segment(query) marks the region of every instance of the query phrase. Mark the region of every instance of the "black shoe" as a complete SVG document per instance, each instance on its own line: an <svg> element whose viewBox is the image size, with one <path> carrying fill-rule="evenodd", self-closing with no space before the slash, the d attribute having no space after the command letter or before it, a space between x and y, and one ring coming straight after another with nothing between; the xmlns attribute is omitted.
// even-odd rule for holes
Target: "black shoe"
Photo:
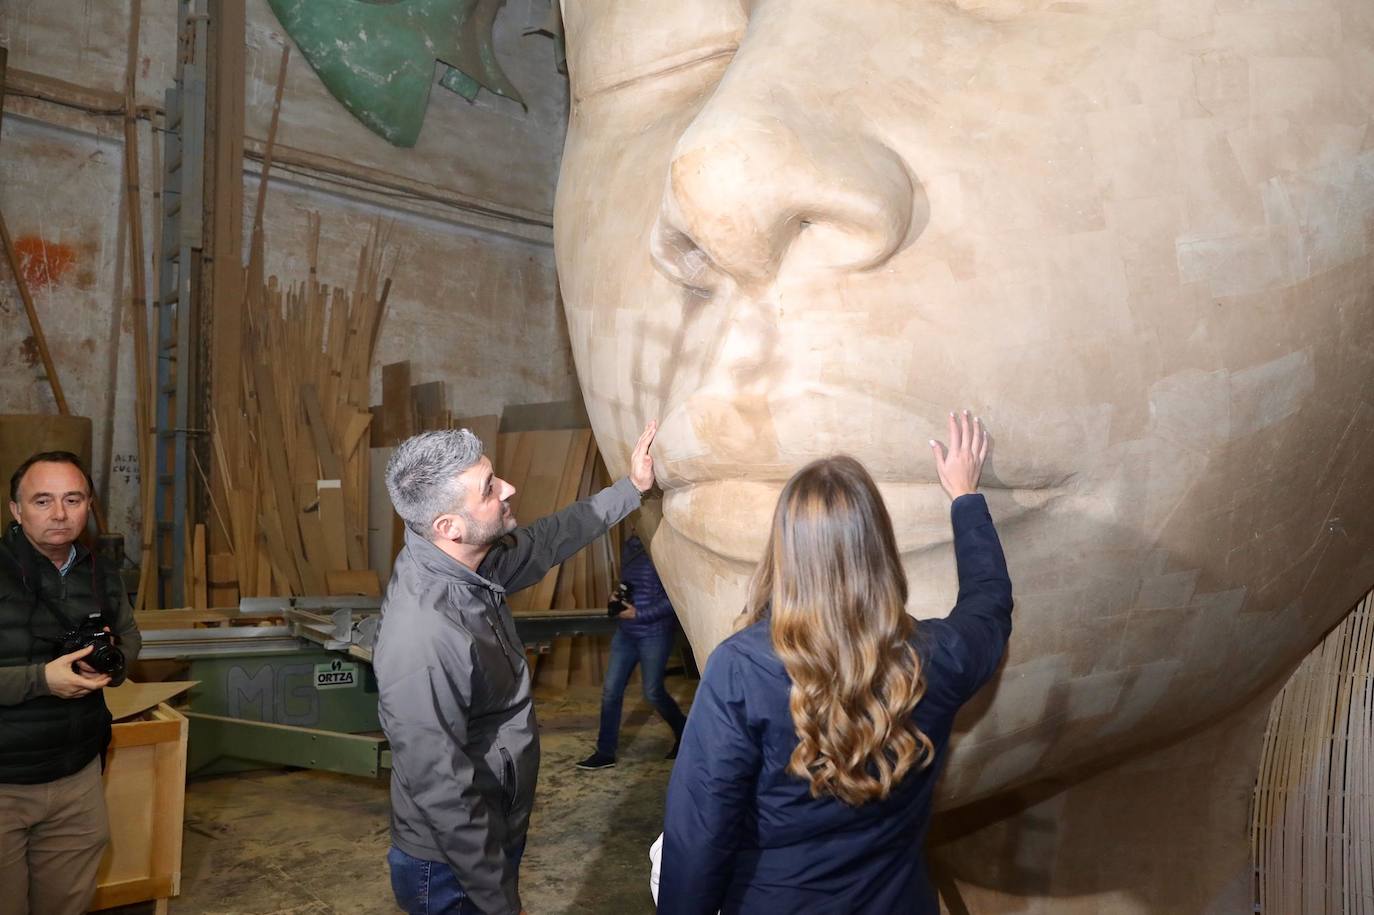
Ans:
<svg viewBox="0 0 1374 915"><path fill-rule="evenodd" d="M613 756L605 756L598 751L576 764L576 768L584 770L596 770L614 767L617 759Z"/></svg>
<svg viewBox="0 0 1374 915"><path fill-rule="evenodd" d="M675 760L678 756L681 740L677 739L668 754L664 758L667 760Z"/></svg>

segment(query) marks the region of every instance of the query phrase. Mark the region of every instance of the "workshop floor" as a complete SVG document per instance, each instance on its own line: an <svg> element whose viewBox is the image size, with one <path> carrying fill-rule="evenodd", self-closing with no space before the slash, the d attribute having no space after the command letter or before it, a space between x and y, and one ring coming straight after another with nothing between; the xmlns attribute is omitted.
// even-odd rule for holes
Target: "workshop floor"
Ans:
<svg viewBox="0 0 1374 915"><path fill-rule="evenodd" d="M389 806L386 782L305 771L272 771L194 780L188 786L181 895L170 903L170 915L388 915L395 912L386 864ZM663 759L672 742L670 730L630 686L617 768L593 772L579 771L573 765L594 748L599 704L594 695L539 703L543 758L529 842L521 870L522 898L531 915L566 913L653 913L648 886L648 847L661 830L662 807L671 763ZM696 682L670 676L668 686L686 708ZM149 915L154 909L150 904L107 910L110 915Z"/></svg>

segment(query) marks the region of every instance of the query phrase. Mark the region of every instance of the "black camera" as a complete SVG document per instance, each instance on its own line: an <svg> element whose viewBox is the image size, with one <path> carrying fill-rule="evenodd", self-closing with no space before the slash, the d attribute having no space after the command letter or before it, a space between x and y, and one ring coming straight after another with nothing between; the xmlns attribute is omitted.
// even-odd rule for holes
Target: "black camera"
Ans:
<svg viewBox="0 0 1374 915"><path fill-rule="evenodd" d="M124 654L114 643L113 637L102 628L87 622L78 627L63 633L57 654L61 656L81 650L89 646L94 646L89 654L80 660L96 671L116 679L124 672L126 661Z"/></svg>
<svg viewBox="0 0 1374 915"><path fill-rule="evenodd" d="M628 583L621 581L616 584L614 591L608 601L608 615L614 617L626 609L626 603L630 601L631 595L631 588Z"/></svg>

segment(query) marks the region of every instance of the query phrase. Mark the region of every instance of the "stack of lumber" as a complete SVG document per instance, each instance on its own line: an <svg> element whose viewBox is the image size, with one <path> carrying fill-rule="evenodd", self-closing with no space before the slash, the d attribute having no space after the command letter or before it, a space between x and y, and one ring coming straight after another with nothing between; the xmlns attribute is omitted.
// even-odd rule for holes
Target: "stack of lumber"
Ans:
<svg viewBox="0 0 1374 915"><path fill-rule="evenodd" d="M512 432L499 434L496 462L497 474L518 489L511 503L521 523L531 522L597 492L611 482L589 428L565 430ZM542 581L510 596L511 611L516 615L562 610L605 608L616 579L622 531L619 525L546 575ZM543 695L560 695L572 687L600 688L609 650L609 636L577 636L554 639L547 651L529 656L536 689Z"/></svg>
<svg viewBox="0 0 1374 915"><path fill-rule="evenodd" d="M500 418L496 415L456 417L449 407L445 383L441 380L412 384L412 372L409 360L382 365L382 385L383 403L370 408L373 418L370 430L370 445L374 448L389 448L420 432L448 429L469 428L488 446L494 445Z"/></svg>
<svg viewBox="0 0 1374 915"><path fill-rule="evenodd" d="M261 280L261 267L250 261L245 284L242 365L236 406L218 398L212 428L220 491L211 493L212 511L230 545L237 596L378 593L377 575L367 565L368 458L367 435L373 416L369 409L369 373L388 292L386 232L376 223L359 256L352 290L325 286L315 268L320 226L317 216L311 225L309 278L285 285L275 276ZM215 583L216 605L229 595L223 578ZM257 244L252 259L261 258Z"/></svg>

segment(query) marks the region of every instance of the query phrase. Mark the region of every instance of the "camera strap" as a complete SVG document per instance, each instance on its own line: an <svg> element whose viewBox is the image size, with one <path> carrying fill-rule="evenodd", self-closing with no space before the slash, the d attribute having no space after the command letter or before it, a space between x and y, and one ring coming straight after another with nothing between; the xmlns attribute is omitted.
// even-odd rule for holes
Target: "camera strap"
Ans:
<svg viewBox="0 0 1374 915"><path fill-rule="evenodd" d="M0 554L6 557L18 572L22 587L31 595L35 605L40 606L52 616L63 632L76 627L84 621L73 622L63 615L43 594L37 570L32 562L34 550L25 540L18 550L14 550L4 540L0 538ZM91 552L92 596L96 603L102 624L114 629L115 622L111 617L104 587L104 578L97 557Z"/></svg>

